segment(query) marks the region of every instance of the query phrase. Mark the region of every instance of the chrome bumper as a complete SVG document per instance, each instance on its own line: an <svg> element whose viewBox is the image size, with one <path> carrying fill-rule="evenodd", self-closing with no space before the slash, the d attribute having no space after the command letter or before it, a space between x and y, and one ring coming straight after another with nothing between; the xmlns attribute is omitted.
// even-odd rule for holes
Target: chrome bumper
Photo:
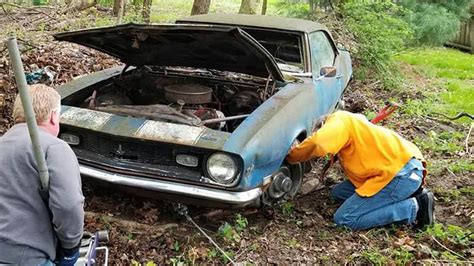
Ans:
<svg viewBox="0 0 474 266"><path fill-rule="evenodd" d="M206 188L198 186L161 180L143 178L130 175L117 174L94 168L88 166L80 165L80 172L82 175L119 185L135 187L160 192L181 195L196 198L222 202L234 205L244 205L253 201L259 197L263 191L259 188L255 188L251 190L241 192L227 191L210 188Z"/></svg>

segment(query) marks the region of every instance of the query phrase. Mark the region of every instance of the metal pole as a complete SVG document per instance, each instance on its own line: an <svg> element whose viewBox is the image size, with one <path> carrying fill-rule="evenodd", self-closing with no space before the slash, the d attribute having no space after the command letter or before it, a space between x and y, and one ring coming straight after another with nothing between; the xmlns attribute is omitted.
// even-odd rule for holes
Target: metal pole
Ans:
<svg viewBox="0 0 474 266"><path fill-rule="evenodd" d="M41 185L41 189L47 190L49 186L49 175L42 149L39 142L38 131L35 114L32 106L27 84L22 63L20 54L17 43L16 38L12 37L7 40L7 45L12 66L15 76L15 78L23 107L29 132L33 147L35 159L37 163Z"/></svg>

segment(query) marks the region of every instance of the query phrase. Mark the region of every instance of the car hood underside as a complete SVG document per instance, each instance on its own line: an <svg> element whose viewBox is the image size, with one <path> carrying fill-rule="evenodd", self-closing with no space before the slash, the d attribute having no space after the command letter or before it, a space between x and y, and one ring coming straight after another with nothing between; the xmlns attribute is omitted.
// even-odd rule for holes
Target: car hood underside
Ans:
<svg viewBox="0 0 474 266"><path fill-rule="evenodd" d="M213 69L247 74L266 78L271 75L274 80L284 81L283 77L274 59L270 53L246 32L238 28L232 27L201 25L141 25L132 23L118 26L92 29L61 33L54 35L56 40L67 41L83 45L103 52L118 58L126 64L134 66L174 66Z"/></svg>

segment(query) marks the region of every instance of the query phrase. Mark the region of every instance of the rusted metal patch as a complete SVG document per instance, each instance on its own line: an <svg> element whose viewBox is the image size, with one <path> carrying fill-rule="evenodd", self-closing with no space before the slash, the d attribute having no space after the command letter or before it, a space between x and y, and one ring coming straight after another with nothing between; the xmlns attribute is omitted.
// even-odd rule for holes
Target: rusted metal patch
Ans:
<svg viewBox="0 0 474 266"><path fill-rule="evenodd" d="M134 136L140 138L152 140L158 140L176 143L191 145L196 144L204 130L204 127L195 127L185 126L177 124L166 123L155 121L147 121L135 132Z"/></svg>
<svg viewBox="0 0 474 266"><path fill-rule="evenodd" d="M72 125L93 130L100 130L107 122L114 115L106 113L93 111L86 109L76 108L70 107L72 108L64 108L60 118L60 122L64 124Z"/></svg>

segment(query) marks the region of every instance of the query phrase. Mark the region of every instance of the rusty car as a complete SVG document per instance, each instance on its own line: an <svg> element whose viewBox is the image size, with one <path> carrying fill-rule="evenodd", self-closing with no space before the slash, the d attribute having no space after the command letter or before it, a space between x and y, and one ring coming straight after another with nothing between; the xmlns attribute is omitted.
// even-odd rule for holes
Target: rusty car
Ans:
<svg viewBox="0 0 474 266"><path fill-rule="evenodd" d="M284 160L292 144L302 140L311 134L318 118L333 111L341 102L342 96L352 76L351 58L347 51L337 47L327 27L315 22L289 18L253 15L214 15L193 16L181 19L172 24L129 24L59 33L54 36L56 40L76 43L105 53L119 59L123 65L89 74L71 81L57 88L62 97L61 124L60 138L67 142L77 155L82 175L114 185L144 192L173 201L203 205L234 207L271 203L295 194L301 185L305 170L303 164L289 165Z"/></svg>

